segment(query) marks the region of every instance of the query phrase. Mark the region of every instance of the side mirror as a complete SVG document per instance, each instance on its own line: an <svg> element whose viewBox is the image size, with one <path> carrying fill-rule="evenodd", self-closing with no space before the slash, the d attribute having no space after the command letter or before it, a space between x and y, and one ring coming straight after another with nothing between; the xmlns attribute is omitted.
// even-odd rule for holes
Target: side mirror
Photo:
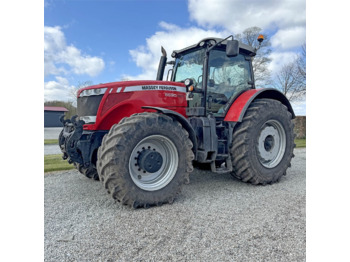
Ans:
<svg viewBox="0 0 350 262"><path fill-rule="evenodd" d="M239 41L237 40L227 40L226 49L226 55L229 57L234 57L238 55L239 53Z"/></svg>

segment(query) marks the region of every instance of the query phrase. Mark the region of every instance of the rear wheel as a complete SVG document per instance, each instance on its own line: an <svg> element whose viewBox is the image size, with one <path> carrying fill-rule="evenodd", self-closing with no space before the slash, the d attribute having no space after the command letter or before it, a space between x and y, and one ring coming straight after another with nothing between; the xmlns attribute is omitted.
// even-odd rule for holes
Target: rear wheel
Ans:
<svg viewBox="0 0 350 262"><path fill-rule="evenodd" d="M113 126L109 132L103 139L102 144L98 151L97 169L100 179L112 197L126 205L133 207L145 207L167 203L171 203L180 191L184 183L189 182L189 172L193 171L192 161L194 157L192 150L192 143L188 137L187 131L182 128L181 124L166 115L153 113L143 113L141 114L136 114L128 118L124 118L119 124Z"/></svg>
<svg viewBox="0 0 350 262"><path fill-rule="evenodd" d="M291 114L283 104L278 101L270 99L258 99L251 103L241 123L237 125L233 133L233 141L231 151L231 158L233 166L233 175L240 180L254 184L270 184L276 182L285 174L288 167L290 167L291 160L294 155L293 150L295 146L294 142L293 123Z"/></svg>

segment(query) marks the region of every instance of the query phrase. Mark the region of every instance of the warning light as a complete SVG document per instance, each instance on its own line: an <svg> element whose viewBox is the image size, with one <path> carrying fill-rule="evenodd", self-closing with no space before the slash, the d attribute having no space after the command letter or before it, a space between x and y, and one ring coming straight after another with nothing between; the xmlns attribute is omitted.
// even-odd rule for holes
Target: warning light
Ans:
<svg viewBox="0 0 350 262"><path fill-rule="evenodd" d="M257 39L260 44L264 39L264 36L263 35L259 35Z"/></svg>

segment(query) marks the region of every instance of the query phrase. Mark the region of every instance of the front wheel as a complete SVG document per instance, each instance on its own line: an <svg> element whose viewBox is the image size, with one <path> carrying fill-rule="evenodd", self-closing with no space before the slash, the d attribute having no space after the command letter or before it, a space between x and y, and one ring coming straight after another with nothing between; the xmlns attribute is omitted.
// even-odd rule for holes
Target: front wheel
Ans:
<svg viewBox="0 0 350 262"><path fill-rule="evenodd" d="M189 138L187 132L179 123L168 116L162 114L152 113L134 114L133 116L123 119L120 123L113 126L107 135L104 136L102 143L98 151L97 169L101 181L112 197L126 205L133 207L145 207L167 203L171 203L179 193L184 183L189 182L189 172L193 171L192 161L194 157L192 150L192 143Z"/></svg>
<svg viewBox="0 0 350 262"><path fill-rule="evenodd" d="M233 166L233 175L240 180L254 184L271 184L278 181L285 174L288 167L290 167L291 160L294 155L293 152L295 146L294 141L293 123L291 114L281 102L270 99L258 99L251 103L241 123L238 124L233 133L233 141L231 151L231 158Z"/></svg>
<svg viewBox="0 0 350 262"><path fill-rule="evenodd" d="M96 168L92 167L87 167L89 168L84 167L80 164L78 163L74 163L74 165L79 172L88 178L92 179L97 181L99 178Z"/></svg>

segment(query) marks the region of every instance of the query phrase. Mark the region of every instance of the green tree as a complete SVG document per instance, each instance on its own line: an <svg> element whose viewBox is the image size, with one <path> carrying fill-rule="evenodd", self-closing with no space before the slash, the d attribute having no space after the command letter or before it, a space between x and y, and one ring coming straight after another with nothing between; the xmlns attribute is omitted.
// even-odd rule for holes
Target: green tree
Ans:
<svg viewBox="0 0 350 262"><path fill-rule="evenodd" d="M76 108L71 101L66 102L64 101L52 100L54 101L48 101L44 102L44 106L48 106L63 107L67 109L69 111L65 113L65 118L67 119L72 117L72 116L77 114L77 110Z"/></svg>

